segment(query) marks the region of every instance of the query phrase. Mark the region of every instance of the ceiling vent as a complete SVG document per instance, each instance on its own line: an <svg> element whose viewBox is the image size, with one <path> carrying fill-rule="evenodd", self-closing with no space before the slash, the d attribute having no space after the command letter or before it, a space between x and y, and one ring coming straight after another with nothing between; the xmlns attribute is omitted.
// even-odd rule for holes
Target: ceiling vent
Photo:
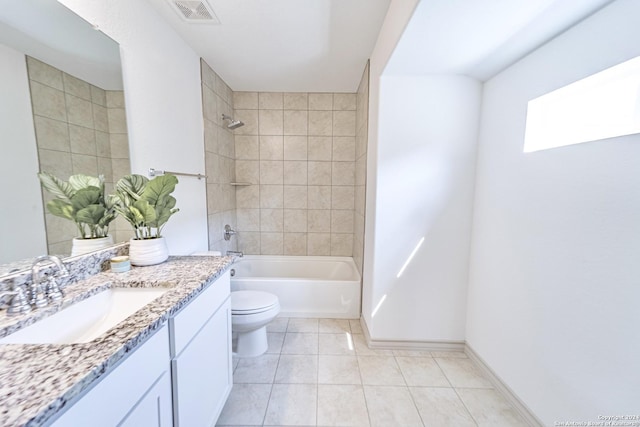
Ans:
<svg viewBox="0 0 640 427"><path fill-rule="evenodd" d="M197 23L220 24L219 19L205 0L194 1L176 0L169 0L180 17L187 22L192 23Z"/></svg>

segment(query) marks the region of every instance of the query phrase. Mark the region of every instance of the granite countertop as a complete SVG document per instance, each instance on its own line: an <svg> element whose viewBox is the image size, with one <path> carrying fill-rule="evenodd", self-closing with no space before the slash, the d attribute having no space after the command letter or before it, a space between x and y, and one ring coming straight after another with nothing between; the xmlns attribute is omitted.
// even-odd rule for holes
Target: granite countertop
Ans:
<svg viewBox="0 0 640 427"><path fill-rule="evenodd" d="M0 426L40 426L105 375L119 362L165 324L170 316L176 313L211 283L228 270L233 261L232 257L206 257L172 257L163 264L147 267L134 267L127 273L103 272L65 287L65 297L61 303L23 315L7 317L5 311L0 312L0 338L26 326L63 308L111 287L170 287L170 290L92 342L79 344L0 344Z"/></svg>

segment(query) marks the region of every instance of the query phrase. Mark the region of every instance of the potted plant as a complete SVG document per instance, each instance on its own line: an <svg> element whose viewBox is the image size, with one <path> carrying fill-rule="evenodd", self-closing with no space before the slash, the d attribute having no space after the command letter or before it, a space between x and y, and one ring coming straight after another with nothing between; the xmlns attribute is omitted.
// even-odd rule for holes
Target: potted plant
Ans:
<svg viewBox="0 0 640 427"><path fill-rule="evenodd" d="M112 196L104 196L105 187L103 175L96 177L80 174L70 176L67 182L62 180L47 172L39 172L38 176L43 188L56 197L47 203L47 210L52 214L75 222L79 232L79 237L73 239L72 256L94 251L112 245L114 240L108 233L109 225L116 217L115 205L117 200Z"/></svg>
<svg viewBox="0 0 640 427"><path fill-rule="evenodd" d="M162 229L172 215L180 210L175 208L176 200L171 194L174 190L179 180L174 176L169 174L157 176L151 180L141 175L134 174L125 176L116 183L117 212L125 218L134 228L135 236L130 242L129 255L131 264L141 266L158 264L164 262L168 257L168 251L165 239L161 236Z"/></svg>

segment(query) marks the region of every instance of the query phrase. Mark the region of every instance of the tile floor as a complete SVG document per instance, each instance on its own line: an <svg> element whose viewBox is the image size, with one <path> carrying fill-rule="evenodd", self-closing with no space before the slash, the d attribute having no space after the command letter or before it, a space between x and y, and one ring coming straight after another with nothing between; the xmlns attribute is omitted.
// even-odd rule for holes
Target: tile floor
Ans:
<svg viewBox="0 0 640 427"><path fill-rule="evenodd" d="M218 421L218 426L432 426L436 427L453 426L528 426L464 353L396 350L372 350L367 347L359 321L353 320L286 318L277 318L268 327L269 351L257 358L234 358L234 387Z"/></svg>

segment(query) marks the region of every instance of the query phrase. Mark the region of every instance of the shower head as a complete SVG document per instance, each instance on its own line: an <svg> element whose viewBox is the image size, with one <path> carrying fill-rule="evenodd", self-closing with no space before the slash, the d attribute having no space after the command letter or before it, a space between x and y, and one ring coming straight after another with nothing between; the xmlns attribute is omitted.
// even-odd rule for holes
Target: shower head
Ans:
<svg viewBox="0 0 640 427"><path fill-rule="evenodd" d="M226 127L232 130L235 129L244 125L244 123L243 122L239 120L235 120L231 117L226 115L227 114L222 114L222 116L223 120L227 120L229 122Z"/></svg>

